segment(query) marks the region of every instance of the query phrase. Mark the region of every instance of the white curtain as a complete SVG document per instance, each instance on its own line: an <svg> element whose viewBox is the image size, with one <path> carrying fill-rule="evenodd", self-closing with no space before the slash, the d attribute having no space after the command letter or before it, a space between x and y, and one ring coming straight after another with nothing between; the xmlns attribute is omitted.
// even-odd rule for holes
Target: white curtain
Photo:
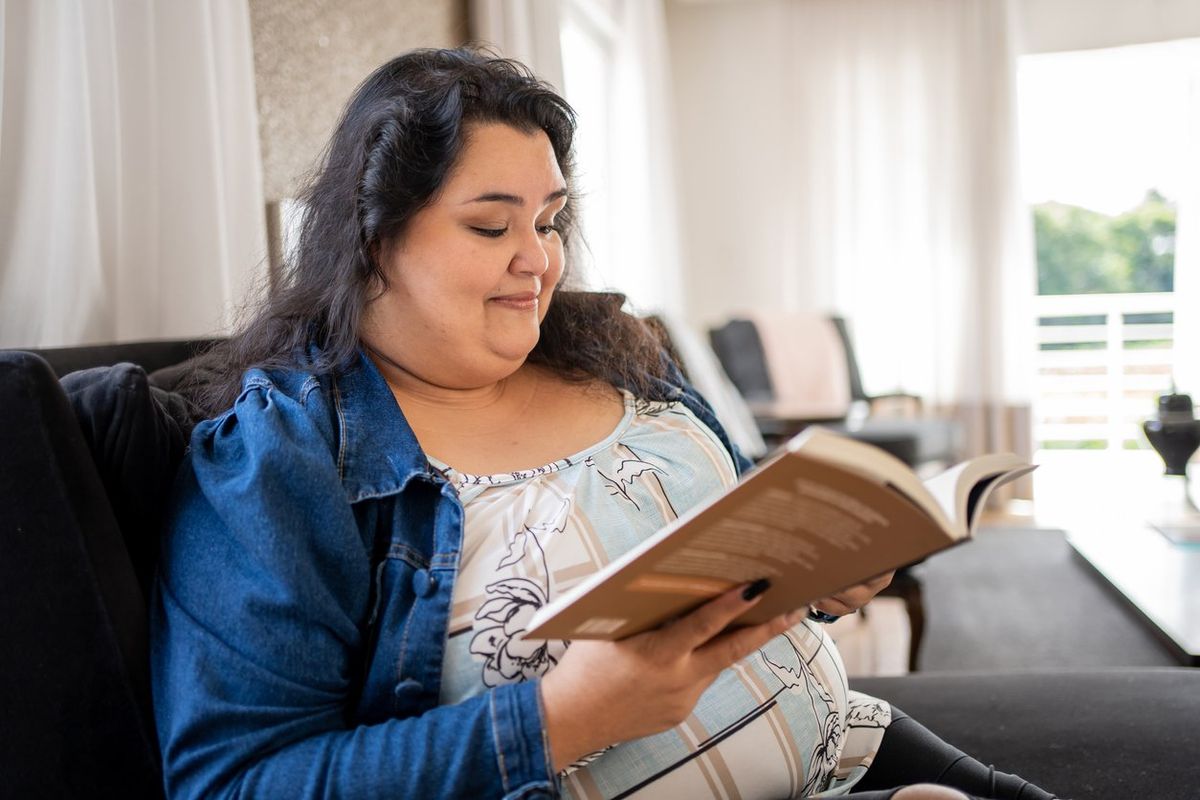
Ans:
<svg viewBox="0 0 1200 800"><path fill-rule="evenodd" d="M562 11L562 0L470 0L469 17L473 40L477 43L495 48L502 56L515 59L529 67L539 77L561 91L563 83L560 38Z"/></svg>
<svg viewBox="0 0 1200 800"><path fill-rule="evenodd" d="M1195 144L1184 154L1185 161L1179 168L1185 178L1182 182L1183 194L1179 199L1177 220L1174 288L1176 307L1174 318L1175 381L1180 392L1192 394L1194 401L1200 403L1200 70L1194 61L1190 64L1192 77L1190 84L1189 95L1186 99L1188 114L1187 140Z"/></svg>
<svg viewBox="0 0 1200 800"><path fill-rule="evenodd" d="M614 287L626 293L637 310L680 316L684 315L683 264L680 249L681 234L677 196L678 186L675 168L677 133L674 128L669 50L662 0L624 0L617 8L618 33L614 55L613 105L607 122L612 132L612 154L608 179L612 199L609 250L610 260L603 271Z"/></svg>
<svg viewBox="0 0 1200 800"><path fill-rule="evenodd" d="M0 347L26 347L198 336L222 332L265 264L265 225L248 7L241 0L192 0L183 4L143 0L0 0L2 54L0 87Z"/></svg>
<svg viewBox="0 0 1200 800"><path fill-rule="evenodd" d="M753 0L744 3L676 4L671 9L674 60L684 146L684 198L690 268L689 313L710 324L747 308L836 311L849 319L868 393L902 388L958 413L969 422L969 449L1028 449L1028 401L1033 354L1031 305L1035 282L1031 224L1017 184L1015 98L1016 30L1012 0Z"/></svg>

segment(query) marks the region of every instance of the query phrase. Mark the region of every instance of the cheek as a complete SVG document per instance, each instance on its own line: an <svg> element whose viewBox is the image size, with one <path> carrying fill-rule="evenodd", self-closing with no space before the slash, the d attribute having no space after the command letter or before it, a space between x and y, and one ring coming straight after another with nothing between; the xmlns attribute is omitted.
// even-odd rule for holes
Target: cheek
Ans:
<svg viewBox="0 0 1200 800"><path fill-rule="evenodd" d="M411 262L390 271L389 284L380 297L368 307L364 328L389 337L423 338L433 336L443 336L447 327L447 318L458 318L462 316L461 304L451 283L440 278L436 271L417 269Z"/></svg>
<svg viewBox="0 0 1200 800"><path fill-rule="evenodd" d="M542 277L543 294L546 294L557 286L561 279L565 270L565 257L561 242L549 252L549 263L547 271Z"/></svg>
<svg viewBox="0 0 1200 800"><path fill-rule="evenodd" d="M539 297L539 308L538 319L539 323L545 319L555 290L565 270L564 257L560 245L556 256L552 255L549 267L542 277L542 288Z"/></svg>
<svg viewBox="0 0 1200 800"><path fill-rule="evenodd" d="M455 261L447 259L425 261L418 264L406 265L411 268L396 283L405 304L425 317L451 313L462 313L460 309L489 287L477 276L478 270L469 269L473 261L469 256Z"/></svg>

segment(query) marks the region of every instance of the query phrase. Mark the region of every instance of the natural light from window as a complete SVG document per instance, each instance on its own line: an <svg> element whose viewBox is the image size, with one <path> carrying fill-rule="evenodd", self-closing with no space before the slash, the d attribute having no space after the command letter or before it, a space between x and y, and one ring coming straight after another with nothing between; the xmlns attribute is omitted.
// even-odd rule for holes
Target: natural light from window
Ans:
<svg viewBox="0 0 1200 800"><path fill-rule="evenodd" d="M1200 38L1111 49L1023 56L1019 69L1022 177L1026 199L1032 204L1051 201L1076 205L1109 214L1117 214L1139 204L1149 188L1156 188L1166 197L1177 198L1182 188L1181 158L1186 148L1198 146L1189 133L1200 75Z"/></svg>
<svg viewBox="0 0 1200 800"><path fill-rule="evenodd" d="M1140 422L1154 413L1157 396L1170 390L1175 373L1175 342L1180 316L1195 311L1180 307L1175 285L1176 225L1181 205L1200 201L1188 168L1200 147L1200 38L1121 48L1024 56L1019 65L1020 138L1023 188L1034 214L1039 270L1037 378L1034 399L1034 435L1040 469L1039 517L1043 500L1070 496L1061 485L1090 486L1093 493L1111 484L1129 490L1131 480L1155 480L1162 466L1141 433Z"/></svg>
<svg viewBox="0 0 1200 800"><path fill-rule="evenodd" d="M613 124L612 57L614 31L602 9L582 2L565 4L561 35L563 76L566 98L574 107L582 123L578 128L575 149L582 237L587 246L576 255L581 271L575 278L588 288L597 289L612 285L612 277L605 268L611 261L612 216L608 186L611 169L612 150L609 127Z"/></svg>

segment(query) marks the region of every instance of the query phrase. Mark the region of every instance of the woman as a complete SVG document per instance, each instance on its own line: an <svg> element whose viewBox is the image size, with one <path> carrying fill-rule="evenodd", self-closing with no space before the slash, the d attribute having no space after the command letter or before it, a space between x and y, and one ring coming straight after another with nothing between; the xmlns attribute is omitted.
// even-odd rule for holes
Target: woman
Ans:
<svg viewBox="0 0 1200 800"><path fill-rule="evenodd" d="M898 739L886 704L849 693L833 644L803 610L753 628L724 629L768 588L763 581L731 591L665 628L616 643L527 642L519 635L533 610L646 537L686 507L730 484L744 464L703 402L682 383L643 324L619 311L620 298L560 290L572 221L570 108L516 64L467 51L418 51L383 65L355 92L309 192L299 249L285 285L209 365L218 373L204 402L215 417L197 428L179 480L157 587L152 637L155 705L170 795L516 797L716 794L775 797L847 792L874 758L945 746L925 732ZM885 576L816 604L825 614L851 613L887 584ZM937 788L913 787L895 797L936 796Z"/></svg>

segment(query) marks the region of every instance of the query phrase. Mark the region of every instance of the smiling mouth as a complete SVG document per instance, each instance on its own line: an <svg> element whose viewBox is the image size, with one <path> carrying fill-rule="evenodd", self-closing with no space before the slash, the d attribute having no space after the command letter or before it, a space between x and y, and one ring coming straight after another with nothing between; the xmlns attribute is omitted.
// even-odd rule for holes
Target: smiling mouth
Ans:
<svg viewBox="0 0 1200 800"><path fill-rule="evenodd" d="M510 309L523 311L536 310L539 304L538 295L532 292L521 293L491 298L491 302Z"/></svg>

